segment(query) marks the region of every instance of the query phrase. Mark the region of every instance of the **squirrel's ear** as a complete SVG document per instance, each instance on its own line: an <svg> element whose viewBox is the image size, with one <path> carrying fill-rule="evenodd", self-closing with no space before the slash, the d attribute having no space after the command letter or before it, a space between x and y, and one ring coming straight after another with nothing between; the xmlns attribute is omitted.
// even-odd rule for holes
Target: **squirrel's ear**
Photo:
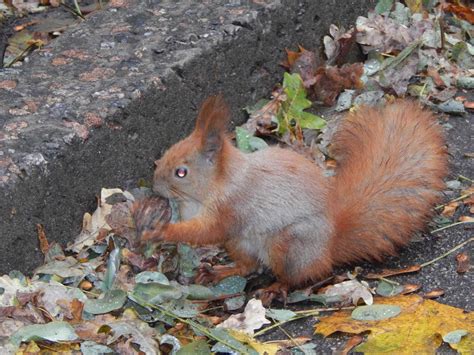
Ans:
<svg viewBox="0 0 474 355"><path fill-rule="evenodd" d="M200 139L201 151L209 160L213 161L221 149L225 139L226 127L229 120L229 109L222 96L218 95L219 96L211 96L205 100L200 109L196 123L195 132Z"/></svg>

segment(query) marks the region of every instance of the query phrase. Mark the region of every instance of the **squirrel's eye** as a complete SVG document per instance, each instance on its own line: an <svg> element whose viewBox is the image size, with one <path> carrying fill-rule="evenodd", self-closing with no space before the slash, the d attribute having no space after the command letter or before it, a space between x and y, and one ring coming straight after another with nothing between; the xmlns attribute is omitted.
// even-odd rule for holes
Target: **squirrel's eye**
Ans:
<svg viewBox="0 0 474 355"><path fill-rule="evenodd" d="M187 174L188 172L187 168L183 167L178 167L175 172L175 176L179 178L184 178Z"/></svg>

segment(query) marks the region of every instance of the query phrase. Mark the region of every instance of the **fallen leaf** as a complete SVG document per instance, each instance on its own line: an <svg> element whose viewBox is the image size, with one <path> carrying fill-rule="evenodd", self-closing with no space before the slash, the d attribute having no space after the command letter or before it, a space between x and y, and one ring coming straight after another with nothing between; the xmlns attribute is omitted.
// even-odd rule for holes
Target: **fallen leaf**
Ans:
<svg viewBox="0 0 474 355"><path fill-rule="evenodd" d="M297 316L297 314L290 310L282 309L270 309L266 310L266 316L275 320L280 321L287 321Z"/></svg>
<svg viewBox="0 0 474 355"><path fill-rule="evenodd" d="M384 281L386 280L381 280L378 284L376 290L377 294L385 297L389 297L394 296L400 294L404 291L404 286L391 283Z"/></svg>
<svg viewBox="0 0 474 355"><path fill-rule="evenodd" d="M42 224L37 224L36 226L37 228L38 238L41 252L45 255L47 254L49 249L49 244L46 235L44 227Z"/></svg>
<svg viewBox="0 0 474 355"><path fill-rule="evenodd" d="M459 253L456 257L457 267L456 271L459 273L466 273L470 268L470 258L468 254L464 252L463 253Z"/></svg>
<svg viewBox="0 0 474 355"><path fill-rule="evenodd" d="M339 296L343 304L351 304L357 305L361 298L365 304L370 305L373 303L373 297L370 289L368 284L364 281L360 282L356 279L352 279L354 280L344 281L344 282L329 286L324 293L327 296Z"/></svg>
<svg viewBox="0 0 474 355"><path fill-rule="evenodd" d="M351 317L356 320L363 321L377 321L395 317L399 315L402 309L396 305L374 304L376 305L370 305L360 306L356 308L352 311Z"/></svg>
<svg viewBox="0 0 474 355"><path fill-rule="evenodd" d="M323 39L325 49L325 53L327 58L327 64L331 65L335 64L338 65L342 65L345 59L351 48L355 42L355 30L356 29L352 28L346 32L343 27L339 28L331 23L329 30L331 36L325 36Z"/></svg>
<svg viewBox="0 0 474 355"><path fill-rule="evenodd" d="M292 61L289 68L290 73L295 74L299 74L303 82L303 87L308 88L314 84L314 74L316 70L320 63L314 52L307 50L300 46L299 51L295 57ZM287 62L290 63L290 60Z"/></svg>
<svg viewBox="0 0 474 355"><path fill-rule="evenodd" d="M243 313L231 315L227 320L217 326L218 328L222 328L238 330L245 333L252 335L254 334L254 331L262 327L263 325L272 323L267 319L265 317L265 309L262 304L262 300L252 299L248 301L248 302Z"/></svg>
<svg viewBox="0 0 474 355"><path fill-rule="evenodd" d="M455 201L453 202L448 203L450 204L445 205L441 214L446 217L452 217L460 203Z"/></svg>
<svg viewBox="0 0 474 355"><path fill-rule="evenodd" d="M236 127L236 142L239 149L245 153L248 153L263 149L269 146L264 140L258 137L253 136L250 132L245 129L241 127Z"/></svg>
<svg viewBox="0 0 474 355"><path fill-rule="evenodd" d="M447 12L450 12L454 14L459 18L464 20L468 22L472 25L474 24L474 11L472 8L465 6L460 3L456 4L451 4L445 3L442 5L442 9Z"/></svg>
<svg viewBox="0 0 474 355"><path fill-rule="evenodd" d="M199 341L194 341L180 348L177 352L173 352L174 354L179 355L188 355L195 354L210 355L212 354L209 346L205 340L197 340Z"/></svg>
<svg viewBox="0 0 474 355"><path fill-rule="evenodd" d="M458 220L458 221L463 222L474 222L474 217L468 216L460 216Z"/></svg>
<svg viewBox="0 0 474 355"><path fill-rule="evenodd" d="M434 299L442 296L446 292L442 289L438 288L422 294L423 297L429 299Z"/></svg>
<svg viewBox="0 0 474 355"><path fill-rule="evenodd" d="M280 109L282 101L281 88L279 90L275 90L272 94L273 98L272 100L261 100L251 108L247 108L247 112L251 115L247 121L243 126L251 134L257 134L263 136L271 135L277 127L277 115Z"/></svg>
<svg viewBox="0 0 474 355"><path fill-rule="evenodd" d="M351 314L345 311L340 311L321 319L315 328L315 332L327 336L338 331L353 334L359 334L369 331L366 342L354 349L356 352L377 353L387 352L402 353L408 349L413 353L435 353L442 341L440 336L444 336L455 330L463 329L469 332L457 344L449 343L452 347L462 352L469 353L468 346L474 336L473 313L466 313L461 309L441 304L431 300L424 300L422 297L415 295L376 299L376 304L397 306L401 308L400 314L392 318L375 321L359 321L352 319Z"/></svg>
<svg viewBox="0 0 474 355"><path fill-rule="evenodd" d="M348 340L343 349L339 352L336 353L338 354L345 355L349 353L353 348L360 344L364 341L364 337L359 335L354 335L356 336L353 336Z"/></svg>
<svg viewBox="0 0 474 355"><path fill-rule="evenodd" d="M120 309L124 304L127 298L127 295L124 291L116 289L108 292L104 294L102 298L92 299L87 299L84 303L84 311L85 311L91 314L101 314L108 313L115 310Z"/></svg>
<svg viewBox="0 0 474 355"><path fill-rule="evenodd" d="M419 271L422 267L419 265L415 265L402 269L397 269L399 270L393 269L385 269L380 273L369 273L365 275L365 278L372 279L376 279L385 278L391 276L403 274L407 273L411 273Z"/></svg>
<svg viewBox="0 0 474 355"><path fill-rule="evenodd" d="M361 81L361 77L364 71L364 67L362 63L356 63L352 64L346 64L340 67L326 66L321 66L316 70L314 84L312 87L317 99L318 99L328 106L332 106L335 102L338 95L343 91L347 89L359 89L363 87L363 82Z"/></svg>
<svg viewBox="0 0 474 355"><path fill-rule="evenodd" d="M417 13L422 12L423 6L423 1L421 0L405 0L405 3L412 13Z"/></svg>
<svg viewBox="0 0 474 355"><path fill-rule="evenodd" d="M262 343L258 341L252 337L247 333L239 331L234 330L230 330L230 334L236 339L244 344L248 345L254 349L260 354L265 354L272 355L276 354L279 349L279 345L274 343Z"/></svg>
<svg viewBox="0 0 474 355"><path fill-rule="evenodd" d="M416 284L406 284L404 285L403 286L403 292L402 290L401 294L406 295L407 294L416 292L421 289L421 286Z"/></svg>
<svg viewBox="0 0 474 355"><path fill-rule="evenodd" d="M41 324L29 325L25 327L21 328L10 337L10 341L15 345L19 346L21 342L27 342L31 340L46 340L55 342L62 341L72 341L78 338L73 327L69 323L65 322L52 322L45 324Z"/></svg>

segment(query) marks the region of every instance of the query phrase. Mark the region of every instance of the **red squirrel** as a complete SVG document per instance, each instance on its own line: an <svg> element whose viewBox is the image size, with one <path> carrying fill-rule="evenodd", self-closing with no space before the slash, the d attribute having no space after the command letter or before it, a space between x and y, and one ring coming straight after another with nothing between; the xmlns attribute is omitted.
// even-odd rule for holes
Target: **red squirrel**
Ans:
<svg viewBox="0 0 474 355"><path fill-rule="evenodd" d="M247 154L234 147L226 132L230 112L221 96L214 96L207 99L201 107L194 130L188 137L174 145L156 162L153 190L160 195L177 200L182 219L179 223L161 225L141 236L143 240L153 239L195 244L223 244L236 266L215 267L213 279L218 280L231 275L247 275L261 265L271 269L282 288L293 287L323 278L330 274L334 266L364 260L381 260L386 254L394 254L399 246L405 245L416 231L422 230L432 214L432 206L439 200L447 171L447 153L442 132L433 114L423 109L415 102L401 101L379 108L361 107L344 118L333 138L331 150L337 161L335 176L328 176L321 167L296 152L275 146Z"/></svg>

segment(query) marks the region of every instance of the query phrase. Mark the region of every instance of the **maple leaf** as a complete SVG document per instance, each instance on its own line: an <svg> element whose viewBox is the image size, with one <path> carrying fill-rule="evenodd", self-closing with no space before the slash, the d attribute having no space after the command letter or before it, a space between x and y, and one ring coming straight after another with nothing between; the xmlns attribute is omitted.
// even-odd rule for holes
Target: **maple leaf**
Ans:
<svg viewBox="0 0 474 355"><path fill-rule="evenodd" d="M410 353L435 353L437 348L441 345L442 339L449 341L449 345L463 354L470 353L474 339L474 317L472 313L466 313L461 309L443 304L430 300L426 300L416 294L408 296L398 296L390 298L380 298L376 300L379 307L384 305L401 308L401 312L393 317L379 320L354 320L349 312L337 312L323 319L316 325L315 332L327 336L339 331L348 333L357 334L370 331L366 342L353 349L358 352L373 353L391 352L401 354L409 349ZM459 337L451 336L458 333L463 335Z"/></svg>
<svg viewBox="0 0 474 355"><path fill-rule="evenodd" d="M283 89L286 99L282 104L278 116L278 133L282 135L288 132L297 140L302 140L302 136L301 129L323 129L327 123L320 117L304 111L306 109L312 106L311 101L306 98L306 92L301 78L299 74L292 74L284 73Z"/></svg>

